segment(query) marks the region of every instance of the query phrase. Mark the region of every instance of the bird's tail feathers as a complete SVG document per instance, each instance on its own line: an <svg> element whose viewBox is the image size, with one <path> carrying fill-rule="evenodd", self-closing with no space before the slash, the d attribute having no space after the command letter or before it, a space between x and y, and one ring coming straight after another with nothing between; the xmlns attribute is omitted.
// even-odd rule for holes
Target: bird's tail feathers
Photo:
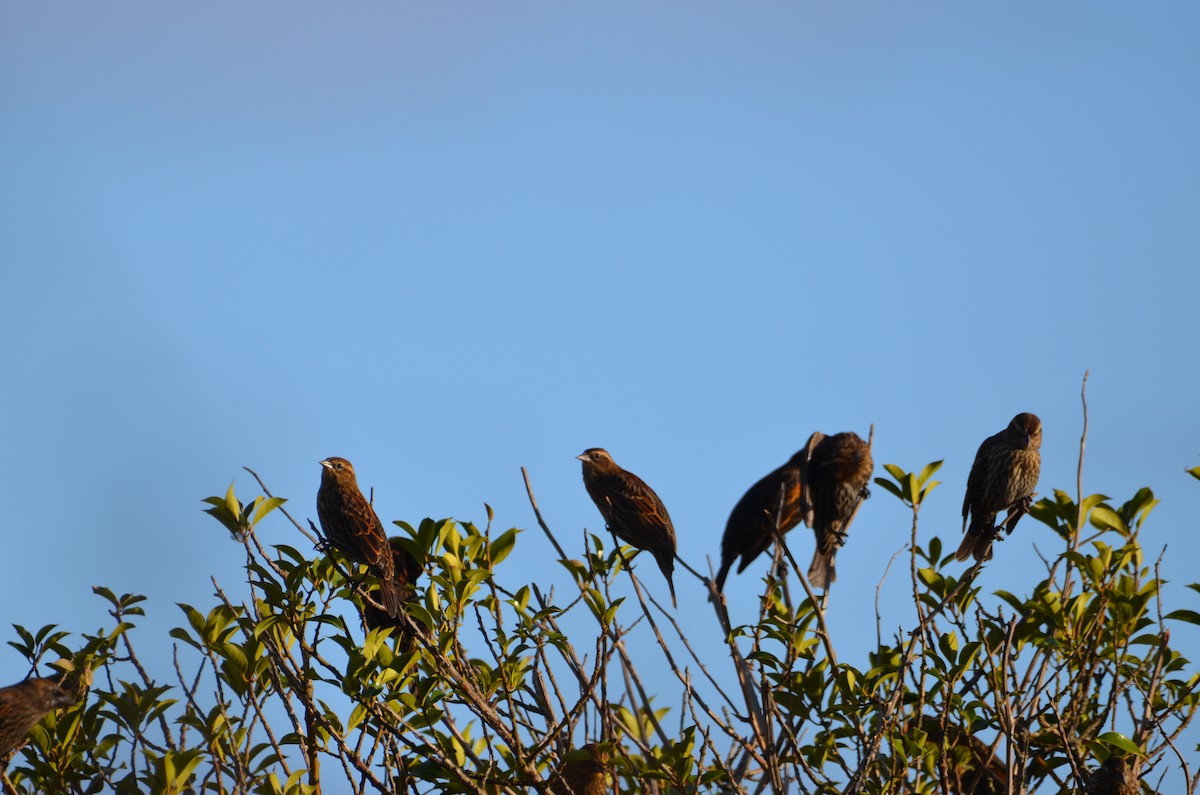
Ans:
<svg viewBox="0 0 1200 795"><path fill-rule="evenodd" d="M966 532L960 545L955 554L955 560L962 562L972 557L978 561L986 561L992 558L992 546L994 530L991 526L978 526L973 523L970 529Z"/></svg>
<svg viewBox="0 0 1200 795"><path fill-rule="evenodd" d="M836 581L836 570L835 566L836 548L826 554L818 547L815 551L807 574L810 585L816 589L828 590L829 586Z"/></svg>
<svg viewBox="0 0 1200 795"><path fill-rule="evenodd" d="M390 617L394 618L398 618L402 611L401 605L403 601L403 594L400 584L394 579L380 582L380 588L379 592L384 608Z"/></svg>

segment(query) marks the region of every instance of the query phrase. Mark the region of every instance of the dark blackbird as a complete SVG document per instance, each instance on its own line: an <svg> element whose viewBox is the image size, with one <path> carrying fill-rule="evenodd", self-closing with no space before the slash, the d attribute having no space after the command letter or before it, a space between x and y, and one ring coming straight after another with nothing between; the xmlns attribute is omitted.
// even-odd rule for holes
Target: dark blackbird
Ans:
<svg viewBox="0 0 1200 795"><path fill-rule="evenodd" d="M317 509L323 532L329 542L354 562L366 564L380 581L382 601L388 615L394 618L400 615L402 595L395 582L395 568L386 533L380 520L358 487L353 467L348 460L336 456L321 461L322 477L317 497Z"/></svg>
<svg viewBox="0 0 1200 795"><path fill-rule="evenodd" d="M667 580L675 606L675 594L672 581L676 540L672 522L662 501L648 485L635 475L622 469L603 448L590 448L576 458L582 461L583 478L586 489L601 513L609 531L622 541L640 550L650 551Z"/></svg>
<svg viewBox="0 0 1200 795"><path fill-rule="evenodd" d="M552 795L604 795L607 790L607 763L608 755L598 744L590 743L568 754L554 777L550 780L548 791Z"/></svg>
<svg viewBox="0 0 1200 795"><path fill-rule="evenodd" d="M75 703L76 696L61 688L54 678L33 678L0 689L0 758L4 758L20 745L31 728L52 710Z"/></svg>
<svg viewBox="0 0 1200 795"><path fill-rule="evenodd" d="M415 592L415 583L423 569L421 563L402 545L400 537L395 536L388 539L394 566L393 582L395 589L399 592L401 600L411 599ZM393 628L393 637L404 637L406 648L411 640L406 623L398 617L394 618L368 601L364 606L364 619L368 631L388 627ZM378 588L372 588L370 594L376 601L381 601Z"/></svg>
<svg viewBox="0 0 1200 795"><path fill-rule="evenodd" d="M1085 783L1084 792L1090 795L1137 795L1141 790L1135 763L1125 757L1114 754L1109 756L1101 766L1091 773Z"/></svg>
<svg viewBox="0 0 1200 795"><path fill-rule="evenodd" d="M972 556L978 561L986 561L992 558L992 543L1000 527L995 526L998 511L1006 510L1006 519L1002 526L1007 534L1012 532L1021 516L1027 511L1039 477L1041 457L1042 425L1040 419L1032 413L1022 413L1015 416L1004 430L988 438L980 445L970 471L962 511L965 536L955 555L957 561L963 561Z"/></svg>
<svg viewBox="0 0 1200 795"><path fill-rule="evenodd" d="M803 517L801 502L803 469L807 465L808 452L807 448L796 453L790 460L755 483L741 498L729 516L722 541L722 563L716 578L716 589L722 590L730 568L740 555L741 561L736 570L740 574L756 558L771 545L775 535L776 521L781 534L789 531L800 523Z"/></svg>
<svg viewBox="0 0 1200 795"><path fill-rule="evenodd" d="M816 537L816 547L807 575L813 588L827 589L836 580L835 557L838 549L845 543L849 526L862 500L869 496L867 486L873 470L873 463L869 446L854 432L846 432L828 436L816 431L810 438L806 448L810 453L804 475L802 498L806 524L813 529Z"/></svg>

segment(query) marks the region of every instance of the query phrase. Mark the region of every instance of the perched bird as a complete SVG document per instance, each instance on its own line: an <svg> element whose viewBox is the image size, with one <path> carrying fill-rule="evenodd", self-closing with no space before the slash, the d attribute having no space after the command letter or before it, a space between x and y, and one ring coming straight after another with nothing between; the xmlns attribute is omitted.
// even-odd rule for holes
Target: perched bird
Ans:
<svg viewBox="0 0 1200 795"><path fill-rule="evenodd" d="M1137 795L1141 790L1136 763L1123 756L1113 753L1097 769L1090 774L1085 782L1084 792L1090 795Z"/></svg>
<svg viewBox="0 0 1200 795"><path fill-rule="evenodd" d="M52 710L72 704L77 700L74 694L60 687L55 678L33 678L0 689L0 758L5 757L20 745L31 728Z"/></svg>
<svg viewBox="0 0 1200 795"><path fill-rule="evenodd" d="M410 599L414 595L416 581L423 570L421 563L402 545L400 536L388 538L394 568L393 583L402 601ZM368 630L390 627L394 629L393 637L404 637L407 645L410 640L405 623L398 617L394 618L368 601L363 609L365 623ZM381 601L379 588L372 588L370 594L375 599Z"/></svg>
<svg viewBox="0 0 1200 795"><path fill-rule="evenodd" d="M393 618L400 616L402 593L395 581L395 567L387 535L380 520L359 489L353 467L345 458L332 457L319 462L323 468L321 483L317 496L317 509L323 533L330 544L338 549L353 561L366 564L380 581L382 601L388 615Z"/></svg>
<svg viewBox="0 0 1200 795"><path fill-rule="evenodd" d="M605 449L591 448L576 458L581 459L585 487L601 513L609 531L622 541L640 550L650 551L667 580L672 597L672 604L676 604L672 578L676 541L673 524L662 501L648 485L635 475L619 467Z"/></svg>
<svg viewBox="0 0 1200 795"><path fill-rule="evenodd" d="M807 448L796 453L789 461L756 482L740 499L729 516L722 541L722 562L716 578L717 591L722 590L730 568L740 555L741 561L737 569L739 575L756 558L770 546L775 536L777 522L779 534L788 532L802 521L802 479L809 452Z"/></svg>
<svg viewBox="0 0 1200 795"><path fill-rule="evenodd" d="M809 453L803 480L802 501L805 522L816 534L816 546L808 573L808 580L814 588L827 589L836 580L835 557L838 549L845 543L849 526L862 500L869 496L867 486L873 470L873 463L869 446L854 432L845 432L828 436L816 431L805 446Z"/></svg>
<svg viewBox="0 0 1200 795"><path fill-rule="evenodd" d="M571 752L565 756L559 769L549 783L548 792L552 795L603 795L607 790L607 766L608 754L598 744L589 743L576 750Z"/></svg>
<svg viewBox="0 0 1200 795"><path fill-rule="evenodd" d="M937 717L926 715L918 719L910 719L906 725L911 729L919 726L926 736L926 742L938 748L950 792L960 795L1004 795L1007 791L1008 774L1006 766L995 754L989 745L955 724L944 725Z"/></svg>
<svg viewBox="0 0 1200 795"><path fill-rule="evenodd" d="M965 536L955 555L956 560L963 561L972 556L978 561L986 561L992 558L992 543L999 529L995 524L998 511L1006 510L1006 519L1002 526L1007 534L1012 532L1021 516L1028 510L1039 475L1041 459L1042 425L1039 417L1030 413L1022 413L1015 416L1004 430L988 438L980 445L970 471L962 511Z"/></svg>

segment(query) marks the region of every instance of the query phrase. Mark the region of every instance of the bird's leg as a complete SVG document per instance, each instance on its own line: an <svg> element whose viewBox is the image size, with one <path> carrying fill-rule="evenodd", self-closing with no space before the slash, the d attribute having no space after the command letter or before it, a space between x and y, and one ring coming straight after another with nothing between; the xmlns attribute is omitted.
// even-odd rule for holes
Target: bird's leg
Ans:
<svg viewBox="0 0 1200 795"><path fill-rule="evenodd" d="M1032 506L1034 494L1024 496L1018 500L1010 507L1003 526L1006 534L1011 534L1020 518L1030 511Z"/></svg>
<svg viewBox="0 0 1200 795"><path fill-rule="evenodd" d="M318 540L314 544L314 549L318 552L323 554L328 552L331 547L332 549L332 544L329 540L310 518L308 522L311 529Z"/></svg>
<svg viewBox="0 0 1200 795"><path fill-rule="evenodd" d="M863 486L860 491L859 495L861 500L865 500L871 497L869 488L867 486Z"/></svg>

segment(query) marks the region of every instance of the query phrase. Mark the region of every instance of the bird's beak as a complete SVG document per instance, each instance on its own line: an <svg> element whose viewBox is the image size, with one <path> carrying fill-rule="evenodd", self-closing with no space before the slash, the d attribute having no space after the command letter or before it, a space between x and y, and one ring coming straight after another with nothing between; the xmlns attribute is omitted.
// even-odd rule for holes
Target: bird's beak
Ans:
<svg viewBox="0 0 1200 795"><path fill-rule="evenodd" d="M332 469L332 465L329 460L322 460L318 462L322 467L328 469Z"/></svg>
<svg viewBox="0 0 1200 795"><path fill-rule="evenodd" d="M586 461L587 459L586 454L582 454L575 457L577 460Z"/></svg>

